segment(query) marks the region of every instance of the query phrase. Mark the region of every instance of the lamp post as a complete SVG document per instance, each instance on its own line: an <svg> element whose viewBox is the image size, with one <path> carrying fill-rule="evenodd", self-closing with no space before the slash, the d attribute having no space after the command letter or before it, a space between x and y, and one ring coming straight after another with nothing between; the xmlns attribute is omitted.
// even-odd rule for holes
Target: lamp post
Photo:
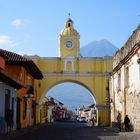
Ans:
<svg viewBox="0 0 140 140"><path fill-rule="evenodd" d="M31 115L30 111L30 107L31 97L33 97L33 87L31 86L27 86L27 94L25 96L27 99L27 108L26 112L27 116L27 125L30 126L30 113Z"/></svg>
<svg viewBox="0 0 140 140"><path fill-rule="evenodd" d="M27 125L31 126L30 125L30 95L28 95L27 98L27 114L26 112L27 116Z"/></svg>
<svg viewBox="0 0 140 140"><path fill-rule="evenodd" d="M109 90L110 92L109 85L109 78L107 81L106 91L107 93L105 100L106 100L106 105L108 106L109 120L109 126L111 123L111 111L110 108L111 110L110 105L111 101L110 96Z"/></svg>
<svg viewBox="0 0 140 140"><path fill-rule="evenodd" d="M36 125L36 108L38 104L37 102L36 104L35 96L33 96L32 99L33 102L32 103L33 114L32 114L34 119L34 123L33 121L34 125Z"/></svg>

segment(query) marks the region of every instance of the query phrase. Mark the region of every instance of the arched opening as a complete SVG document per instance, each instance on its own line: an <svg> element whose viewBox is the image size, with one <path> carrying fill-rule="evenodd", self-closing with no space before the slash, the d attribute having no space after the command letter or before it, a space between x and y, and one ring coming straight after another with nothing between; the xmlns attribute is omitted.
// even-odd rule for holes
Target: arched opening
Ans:
<svg viewBox="0 0 140 140"><path fill-rule="evenodd" d="M71 110L75 110L78 107L87 106L92 104L96 104L96 102L93 96L89 90L82 86L76 83L68 82L64 82L66 83L61 83L56 85L49 90L46 94L45 96L49 97L50 96L57 99L58 100L59 100L64 103L64 104L67 108Z"/></svg>
<svg viewBox="0 0 140 140"><path fill-rule="evenodd" d="M70 27L70 25L72 24L68 23L68 27Z"/></svg>
<svg viewBox="0 0 140 140"><path fill-rule="evenodd" d="M96 107L97 102L95 96L94 98L94 94L84 85L83 84L71 81L63 81L54 85L47 91L43 94L44 98L47 98L49 105L47 115L48 122L51 122L63 120L71 120L83 122L94 121L95 125L98 125L98 111ZM43 101L43 96L42 99Z"/></svg>

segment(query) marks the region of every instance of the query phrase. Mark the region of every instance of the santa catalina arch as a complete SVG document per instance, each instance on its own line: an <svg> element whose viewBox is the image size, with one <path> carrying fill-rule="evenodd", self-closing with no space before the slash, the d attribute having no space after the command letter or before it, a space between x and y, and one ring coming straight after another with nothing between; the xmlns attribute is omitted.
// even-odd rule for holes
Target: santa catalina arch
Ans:
<svg viewBox="0 0 140 140"><path fill-rule="evenodd" d="M110 72L112 71L112 57L82 57L80 54L80 40L79 42L80 37L79 33L74 29L73 22L70 18L66 22L64 29L60 32L59 39L59 53L58 51L59 56L57 57L47 57L31 56L31 58L36 64L39 68L43 74L44 78L42 80L38 81L35 82L35 89L36 97L38 105L37 110L37 122L40 122L41 103L44 96L52 87L60 83L69 82L77 83L83 86L89 90L95 99L97 108L98 110L98 124L101 125L108 125L109 123L109 106L107 102L107 100L109 97L108 89L109 90L108 80L110 76Z"/></svg>

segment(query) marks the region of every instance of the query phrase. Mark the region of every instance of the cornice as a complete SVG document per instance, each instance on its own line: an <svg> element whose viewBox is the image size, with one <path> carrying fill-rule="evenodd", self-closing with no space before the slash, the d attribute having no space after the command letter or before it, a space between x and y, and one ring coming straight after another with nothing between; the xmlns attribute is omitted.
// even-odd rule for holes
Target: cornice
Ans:
<svg viewBox="0 0 140 140"><path fill-rule="evenodd" d="M128 52L128 53L118 64L113 70L112 73L112 75L117 71L127 62L129 61L127 60L130 60L134 55L134 53L135 55L138 50L139 48L140 50L140 43L136 43L138 44L135 44L133 48L132 48L130 52Z"/></svg>
<svg viewBox="0 0 140 140"><path fill-rule="evenodd" d="M52 73L45 73L44 71L43 76L46 77L58 77L67 76L65 77L69 76L73 76L76 77L74 76L81 77L97 77L106 76L110 76L110 72L99 72L85 73L78 73L74 72L68 73L64 72L60 73L62 72L58 73L60 72L54 73L56 72Z"/></svg>

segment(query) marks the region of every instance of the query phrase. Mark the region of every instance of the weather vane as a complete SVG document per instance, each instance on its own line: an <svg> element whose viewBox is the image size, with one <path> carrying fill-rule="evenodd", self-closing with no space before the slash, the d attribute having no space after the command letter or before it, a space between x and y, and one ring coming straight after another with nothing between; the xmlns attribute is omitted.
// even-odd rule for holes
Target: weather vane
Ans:
<svg viewBox="0 0 140 140"><path fill-rule="evenodd" d="M72 14L68 13L68 16L70 20L70 15Z"/></svg>

